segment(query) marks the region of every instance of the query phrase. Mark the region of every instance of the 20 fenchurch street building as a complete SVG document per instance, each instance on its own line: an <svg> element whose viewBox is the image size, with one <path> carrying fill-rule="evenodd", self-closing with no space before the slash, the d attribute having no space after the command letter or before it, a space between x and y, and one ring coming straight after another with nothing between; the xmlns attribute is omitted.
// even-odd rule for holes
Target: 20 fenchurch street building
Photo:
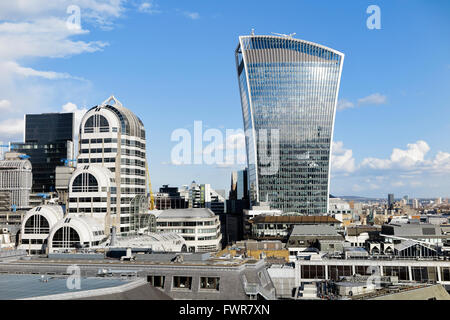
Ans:
<svg viewBox="0 0 450 320"><path fill-rule="evenodd" d="M325 214L328 210L331 146L333 135L335 114L343 62L344 54L321 45L287 36L265 36L253 34L249 36L240 36L236 54L236 60L246 140L250 197L252 202L269 202L272 208L303 214Z"/></svg>

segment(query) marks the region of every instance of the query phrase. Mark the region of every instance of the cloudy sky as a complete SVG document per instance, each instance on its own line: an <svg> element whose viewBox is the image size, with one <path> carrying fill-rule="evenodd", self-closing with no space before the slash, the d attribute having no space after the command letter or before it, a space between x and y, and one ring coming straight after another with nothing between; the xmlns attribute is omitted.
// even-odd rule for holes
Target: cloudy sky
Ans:
<svg viewBox="0 0 450 320"><path fill-rule="evenodd" d="M113 94L144 121L149 139L148 148L153 189L165 184L178 185L187 184L194 180L201 183L211 183L215 188L229 189L230 170L242 167L243 144L236 141L238 163L174 165L171 156L176 143L172 138L175 130L184 129L194 135L194 121L202 121L203 132L209 129L224 133L224 144L240 135L238 131L225 138L226 129L242 130L242 117L234 57L238 36L248 34L254 27L256 34L296 33L296 37L329 46L346 54L335 126L331 189L332 194L383 197L392 192L399 196L421 197L450 196L450 123L450 3L446 1L375 1L381 10L381 30L369 30L365 24L369 14L365 11L374 1L282 1L274 2L254 0L241 1L109 0L17 0L0 2L0 139L4 143L23 140L23 114L28 113L57 112L75 112L78 120L88 108L100 103ZM207 155L209 151L207 142L192 154Z"/></svg>

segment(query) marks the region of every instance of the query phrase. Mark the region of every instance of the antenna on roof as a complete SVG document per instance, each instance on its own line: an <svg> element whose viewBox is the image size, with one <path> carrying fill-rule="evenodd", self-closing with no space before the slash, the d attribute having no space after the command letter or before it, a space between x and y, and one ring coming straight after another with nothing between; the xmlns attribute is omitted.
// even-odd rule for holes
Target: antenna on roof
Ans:
<svg viewBox="0 0 450 320"><path fill-rule="evenodd" d="M252 36L256 35L255 34L255 30L256 29L252 28L251 33Z"/></svg>
<svg viewBox="0 0 450 320"><path fill-rule="evenodd" d="M288 38L294 38L292 37L296 35L296 33L292 33L288 35L287 34L283 34L271 32L272 34Z"/></svg>

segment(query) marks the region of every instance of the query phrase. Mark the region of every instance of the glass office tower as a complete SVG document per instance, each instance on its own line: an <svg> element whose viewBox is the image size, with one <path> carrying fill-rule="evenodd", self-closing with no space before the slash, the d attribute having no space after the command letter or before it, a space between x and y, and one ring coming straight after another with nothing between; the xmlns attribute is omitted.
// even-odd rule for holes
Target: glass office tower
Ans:
<svg viewBox="0 0 450 320"><path fill-rule="evenodd" d="M331 148L336 107L344 55L338 51L313 43L286 36L261 36L252 35L239 37L239 44L235 52L246 140L248 168L248 183L251 202L269 202L272 208L302 214L323 214L328 212L328 202ZM276 162L273 158L268 164L266 155L277 155ZM276 170L266 170L270 166ZM265 135L268 142L264 142Z"/></svg>
<svg viewBox="0 0 450 320"><path fill-rule="evenodd" d="M61 159L72 159L74 151L73 149L74 129L74 113L47 113L43 114L29 114L25 115L25 122L24 143L11 143L11 150L29 155L29 159L32 164L33 183L32 184L32 192L51 192L55 191L55 171L57 166L65 165Z"/></svg>

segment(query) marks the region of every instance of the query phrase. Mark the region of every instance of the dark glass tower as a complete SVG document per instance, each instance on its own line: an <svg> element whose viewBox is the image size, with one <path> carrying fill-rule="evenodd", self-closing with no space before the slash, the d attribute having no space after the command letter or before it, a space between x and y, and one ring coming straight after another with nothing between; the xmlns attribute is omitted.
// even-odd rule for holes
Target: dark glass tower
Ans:
<svg viewBox="0 0 450 320"><path fill-rule="evenodd" d="M29 114L25 116L25 134L23 143L11 143L11 150L29 155L29 159L32 164L33 181L32 188L32 192L50 192L55 191L55 167L63 165L62 159L73 159L74 121L74 113L48 113L46 114Z"/></svg>
<svg viewBox="0 0 450 320"><path fill-rule="evenodd" d="M235 53L246 139L249 193L251 202L269 202L272 208L303 214L325 214L328 210L328 203L331 145L333 134L334 121L344 55L338 51L313 43L286 36L261 36L252 35L239 37L239 43ZM267 154L276 155L276 159L271 159L272 164L267 162ZM269 142L264 143L263 135ZM270 171L267 166L272 166Z"/></svg>

